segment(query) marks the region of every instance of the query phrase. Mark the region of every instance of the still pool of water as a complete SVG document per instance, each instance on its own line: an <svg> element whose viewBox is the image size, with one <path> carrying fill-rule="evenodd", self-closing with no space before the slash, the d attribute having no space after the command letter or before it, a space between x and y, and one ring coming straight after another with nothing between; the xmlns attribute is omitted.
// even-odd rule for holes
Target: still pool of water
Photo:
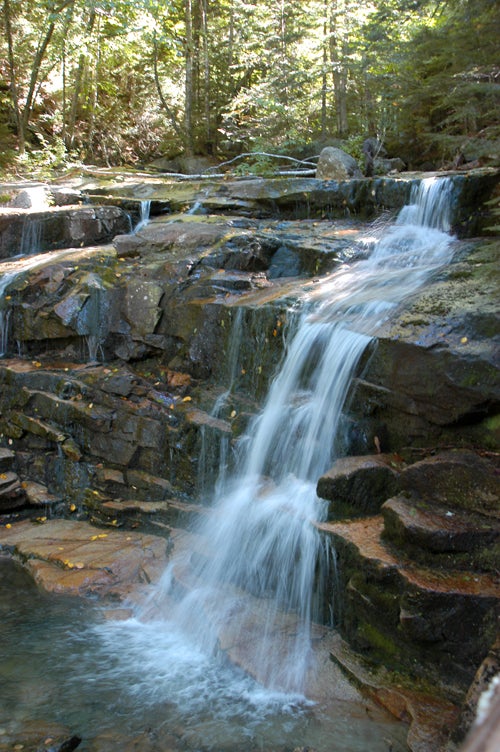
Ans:
<svg viewBox="0 0 500 752"><path fill-rule="evenodd" d="M0 644L0 749L12 749L24 743L25 750L38 748L25 743L40 729L39 742L46 737L48 724L61 724L69 734L82 736L81 752L107 752L113 750L143 752L171 752L183 750L201 752L285 752L306 746L319 752L381 752L405 750L406 728L381 713L347 702L337 702L330 717L313 704L296 697L270 693L242 673L202 654L166 623L141 623L134 619L121 622L107 622L97 603L41 594L23 569L8 560L0 560L0 621L3 629Z"/></svg>

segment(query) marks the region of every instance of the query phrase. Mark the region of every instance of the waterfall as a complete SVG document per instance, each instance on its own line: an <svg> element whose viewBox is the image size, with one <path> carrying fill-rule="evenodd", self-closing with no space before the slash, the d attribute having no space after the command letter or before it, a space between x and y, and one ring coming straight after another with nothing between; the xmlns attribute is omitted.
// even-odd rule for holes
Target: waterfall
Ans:
<svg viewBox="0 0 500 752"><path fill-rule="evenodd" d="M223 496L215 499L213 511L196 530L197 552L175 558L163 578L164 591L180 586L184 595L168 617L205 651L215 651L221 644L230 646L263 683L274 689L303 693L311 659L311 621L314 617L316 574L325 553L314 522L324 518L326 504L315 495L316 481L332 464L344 401L361 355L379 327L393 309L425 282L433 271L450 260L452 239L448 234L452 184L448 179L430 179L421 182L394 225L385 230L380 238L366 239L371 252L367 259L338 270L314 285L293 338L288 344L281 368L272 384L262 412L254 419L240 445L238 470L224 488Z"/></svg>
<svg viewBox="0 0 500 752"><path fill-rule="evenodd" d="M41 265L46 261L49 255L20 259L13 261L2 262L0 265L0 357L6 356L9 343L9 325L11 313L10 300L9 296L6 294L9 286L22 273ZM10 270L2 273L2 267Z"/></svg>
<svg viewBox="0 0 500 752"><path fill-rule="evenodd" d="M9 323L11 310L7 305L6 307L5 291L15 275L6 273L0 280L0 357L2 357L6 354L8 346Z"/></svg>
<svg viewBox="0 0 500 752"><path fill-rule="evenodd" d="M150 218L151 200L142 200L140 203L140 214L139 221L135 228L134 227L133 233L137 233L146 226L149 222Z"/></svg>
<svg viewBox="0 0 500 752"><path fill-rule="evenodd" d="M42 237L43 223L39 216L26 215L23 220L20 244L19 253L21 255L33 255L41 252L42 246Z"/></svg>

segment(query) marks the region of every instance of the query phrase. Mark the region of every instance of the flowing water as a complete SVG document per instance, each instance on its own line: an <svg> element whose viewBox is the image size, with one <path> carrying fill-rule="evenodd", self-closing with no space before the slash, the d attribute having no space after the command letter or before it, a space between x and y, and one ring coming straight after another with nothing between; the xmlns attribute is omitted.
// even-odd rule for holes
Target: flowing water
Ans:
<svg viewBox="0 0 500 752"><path fill-rule="evenodd" d="M328 716L307 701L310 676L315 674L314 623L321 585L321 569L329 555L314 524L325 515L324 503L315 494L316 480L329 466L338 450L342 411L350 383L363 352L392 310L426 281L435 270L450 260L452 244L446 211L451 201L451 183L443 179L423 182L394 225L365 242L369 258L339 270L311 287L309 297L261 413L254 419L238 447L238 470L220 486L208 518L188 535L148 603L130 620L81 626L66 637L67 653L57 667L65 678L54 692L56 698L64 694L66 706L58 714L78 726L91 725L95 735L124 733L126 739L153 728L164 748L240 752L259 750L276 752L306 744L321 752L341 751L360 752L404 749L404 729L380 717L373 720L339 702ZM258 683L223 660L227 654L259 679ZM54 660L45 655L38 670L41 676L48 670L43 661ZM49 703L41 702L38 711L49 715Z"/></svg>
<svg viewBox="0 0 500 752"><path fill-rule="evenodd" d="M150 218L151 200L142 200L140 203L140 214L138 223L135 227L133 231L135 233L139 232L142 229L149 223Z"/></svg>
<svg viewBox="0 0 500 752"><path fill-rule="evenodd" d="M9 343L9 326L11 313L10 302L10 297L8 294L8 289L14 282L18 276L47 263L49 259L53 260L55 256L53 253L21 258L17 258L2 262L0 262L0 358L6 355Z"/></svg>
<svg viewBox="0 0 500 752"><path fill-rule="evenodd" d="M450 184L446 181L423 181L409 206L402 212L396 224L375 241L369 258L335 273L314 288L280 370L272 383L264 408L250 426L247 436L241 441L239 466L231 484L226 482L224 496L215 499L213 512L196 531L201 544L197 558L190 557L188 574L186 562L174 559L162 582L166 591L188 579L188 592L172 613L175 623L207 652L213 652L226 634L245 633L245 646L237 649L240 659L266 686L279 691L305 693L311 666L311 622L318 614L318 570L323 572L327 554L313 522L323 519L326 505L315 493L316 482L334 460L343 406L356 366L376 330L396 305L417 289L434 270L451 259L451 238L447 233L450 224L445 209L450 203ZM253 600L242 596L242 592L252 594Z"/></svg>

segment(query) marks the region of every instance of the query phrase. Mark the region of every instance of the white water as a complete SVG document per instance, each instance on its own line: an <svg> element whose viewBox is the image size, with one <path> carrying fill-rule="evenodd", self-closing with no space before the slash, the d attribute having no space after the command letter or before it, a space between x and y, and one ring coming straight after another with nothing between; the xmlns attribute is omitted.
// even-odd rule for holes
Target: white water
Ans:
<svg viewBox="0 0 500 752"><path fill-rule="evenodd" d="M324 503L315 494L316 481L332 463L343 405L360 357L376 331L394 308L417 289L438 268L450 260L452 239L448 233L451 183L444 179L424 181L394 224L379 238L366 241L373 249L368 259L336 272L314 286L304 313L260 415L251 424L247 436L241 440L239 468L233 479L225 484L224 496L215 499L213 511L199 527L183 553L176 554L150 604L142 611L142 620L154 619L157 630L183 636L184 644L205 655L216 654L221 647L271 690L299 695L307 691L307 679L314 667L311 645L311 622L315 615L316 581L326 553L314 523L324 517ZM165 673L175 671L175 651L166 659ZM186 681L195 695L201 691L194 676ZM135 642L141 629L139 620L133 630Z"/></svg>
<svg viewBox="0 0 500 752"><path fill-rule="evenodd" d="M367 241L372 251L369 259L334 273L311 287L312 291L302 316L289 341L283 364L270 390L263 412L254 420L239 447L239 470L220 488L209 518L178 547L162 582L135 618L86 628L77 620L78 629L71 630L71 643L52 641L58 655L40 668L41 678L56 676L61 698L39 680L44 703L52 693L68 724L68 707L75 729L95 729L95 733L116 734L117 722L128 742L151 727L160 748L236 752L304 747L330 752L333 745L344 752L403 750L405 731L357 705L355 691L329 685L329 703L341 697L345 704L324 710L303 700L314 664L311 636L315 599L315 574L325 553L313 523L323 516L323 504L315 495L316 480L332 461L345 397L359 358L379 325L396 306L451 257L451 238L438 227L426 224L427 212L417 223L403 224L403 215L417 214L423 204L434 208L434 198L448 195L449 183L424 184L414 199L415 210L409 208L381 238ZM235 334L227 384L235 382L240 369ZM260 680L261 685L223 660L225 651ZM69 670L61 669L64 657L71 664ZM11 644L17 645L18 631L14 631ZM43 642L42 659L49 652ZM441 228L449 227L443 214ZM180 735L176 744L170 732Z"/></svg>
<svg viewBox="0 0 500 752"><path fill-rule="evenodd" d="M148 224L150 219L151 200L143 200L140 204L140 214L139 221L133 231L134 234L138 232L142 229Z"/></svg>

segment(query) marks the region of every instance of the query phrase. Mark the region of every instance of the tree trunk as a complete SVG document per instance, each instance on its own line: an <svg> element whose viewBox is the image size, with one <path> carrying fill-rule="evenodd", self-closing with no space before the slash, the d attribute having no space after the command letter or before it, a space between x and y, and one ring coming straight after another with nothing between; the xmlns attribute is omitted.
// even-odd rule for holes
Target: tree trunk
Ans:
<svg viewBox="0 0 500 752"><path fill-rule="evenodd" d="M328 24L327 20L328 16L328 0L324 0L324 12L325 14L323 24L322 60L322 76L321 99L321 137L323 141L327 135L327 89L328 79L327 75L328 55Z"/></svg>
<svg viewBox="0 0 500 752"><path fill-rule="evenodd" d="M79 57L78 66L73 87L73 92L71 100L71 106L68 123L67 123L65 144L67 148L71 149L74 145L75 133L75 128L82 89L82 85L84 78L87 61L86 54L82 52ZM92 35L96 18L95 8L91 7L88 21L85 28L86 37L88 38Z"/></svg>
<svg viewBox="0 0 500 752"><path fill-rule="evenodd" d="M32 111L36 89L44 56L52 38L59 15L66 7L74 3L74 0L65 0L59 6L51 8L50 17L52 19L48 26L44 36L40 38L37 50L35 54L32 66L28 90L22 113L22 119L23 133L25 134L28 126Z"/></svg>
<svg viewBox="0 0 500 752"><path fill-rule="evenodd" d="M204 94L204 109L205 131L206 146L207 150L211 151L211 140L212 142L211 125L210 96L210 65L208 43L208 16L207 0L200 0L200 5L201 27L203 52Z"/></svg>
<svg viewBox="0 0 500 752"><path fill-rule="evenodd" d="M18 140L18 146L19 154L24 154L25 150L25 133L22 115L19 104L19 97L15 61L13 39L11 21L10 0L4 0L4 17L8 48L8 57L11 99L16 123L16 128Z"/></svg>
<svg viewBox="0 0 500 752"><path fill-rule="evenodd" d="M344 62L347 42L345 35L340 28L338 21L338 17L340 13L338 5L338 0L334 0L331 6L330 21L330 60L332 67L332 73L334 90L337 133L338 137L343 138L348 134L347 99L347 69Z"/></svg>
<svg viewBox="0 0 500 752"><path fill-rule="evenodd" d="M185 44L185 114L184 118L185 126L185 148L186 156L192 156L194 151L193 146L193 110L194 92L193 69L194 56L193 41L192 12L192 4L191 0L185 0L185 33L186 37Z"/></svg>

